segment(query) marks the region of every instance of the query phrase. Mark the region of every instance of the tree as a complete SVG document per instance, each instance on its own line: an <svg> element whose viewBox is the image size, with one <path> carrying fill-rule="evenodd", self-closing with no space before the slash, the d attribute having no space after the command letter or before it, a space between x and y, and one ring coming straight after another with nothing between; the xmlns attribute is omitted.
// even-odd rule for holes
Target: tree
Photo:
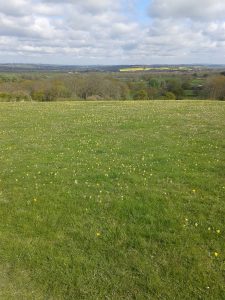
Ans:
<svg viewBox="0 0 225 300"><path fill-rule="evenodd" d="M220 75L208 79L204 88L205 95L204 96L209 98L212 99L225 100L225 77L221 75Z"/></svg>
<svg viewBox="0 0 225 300"><path fill-rule="evenodd" d="M159 88L160 87L160 83L157 79L153 79L153 78L149 80L148 83L149 87L152 88Z"/></svg>
<svg viewBox="0 0 225 300"><path fill-rule="evenodd" d="M168 92L172 92L176 97L176 99L182 99L184 95L184 91L181 84L180 80L174 79L169 79L171 80L167 80L166 84L166 88Z"/></svg>
<svg viewBox="0 0 225 300"><path fill-rule="evenodd" d="M144 100L148 99L148 96L146 90L142 90L144 89L140 90L135 93L133 98L135 99L133 100Z"/></svg>
<svg viewBox="0 0 225 300"><path fill-rule="evenodd" d="M181 84L182 89L187 90L191 90L192 87L191 84L190 80L185 80L182 84L182 86Z"/></svg>
<svg viewBox="0 0 225 300"><path fill-rule="evenodd" d="M159 89L155 88L149 88L148 90L147 88L148 99L153 100L158 99L159 95L159 91L160 93Z"/></svg>

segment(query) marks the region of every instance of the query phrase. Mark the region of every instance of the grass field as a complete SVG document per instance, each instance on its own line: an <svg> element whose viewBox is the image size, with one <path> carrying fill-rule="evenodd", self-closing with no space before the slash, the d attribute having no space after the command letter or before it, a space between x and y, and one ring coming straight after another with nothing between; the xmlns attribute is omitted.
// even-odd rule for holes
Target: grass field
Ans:
<svg viewBox="0 0 225 300"><path fill-rule="evenodd" d="M0 299L161 299L225 299L225 245L224 241L225 225L224 219L225 201L225 103L204 101L143 101L137 102L80 102L50 103L0 103Z"/></svg>

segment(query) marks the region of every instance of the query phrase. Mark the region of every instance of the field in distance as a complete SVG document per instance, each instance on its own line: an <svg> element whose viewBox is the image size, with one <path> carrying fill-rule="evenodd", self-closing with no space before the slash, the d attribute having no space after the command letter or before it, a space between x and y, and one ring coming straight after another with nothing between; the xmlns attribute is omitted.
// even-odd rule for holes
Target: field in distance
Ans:
<svg viewBox="0 0 225 300"><path fill-rule="evenodd" d="M194 69L194 67L182 66L166 66L152 67L136 66L138 67L134 67L122 68L121 67L120 72L133 72L150 71L193 71Z"/></svg>
<svg viewBox="0 0 225 300"><path fill-rule="evenodd" d="M106 102L0 103L0 135L1 139L0 158L0 299L217 299L224 299L224 231L225 187L224 176L225 150L224 127L225 103L214 101L148 101Z"/></svg>

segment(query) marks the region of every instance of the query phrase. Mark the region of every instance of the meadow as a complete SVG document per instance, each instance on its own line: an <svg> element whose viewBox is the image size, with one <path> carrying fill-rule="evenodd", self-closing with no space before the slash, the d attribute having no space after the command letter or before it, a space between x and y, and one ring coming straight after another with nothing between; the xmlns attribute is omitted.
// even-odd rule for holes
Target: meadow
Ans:
<svg viewBox="0 0 225 300"><path fill-rule="evenodd" d="M152 299L217 299L225 299L224 277L225 273L224 213L225 209L225 103L214 101L101 101L103 102L0 103L0 299Z"/></svg>

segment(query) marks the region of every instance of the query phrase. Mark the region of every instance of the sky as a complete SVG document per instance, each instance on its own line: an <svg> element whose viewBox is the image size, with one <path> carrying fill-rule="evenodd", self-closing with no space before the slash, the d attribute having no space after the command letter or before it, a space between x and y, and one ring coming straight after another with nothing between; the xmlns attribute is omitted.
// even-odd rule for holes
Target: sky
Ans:
<svg viewBox="0 0 225 300"><path fill-rule="evenodd" d="M82 65L139 64L189 64L194 63L225 64L225 0L83 0L0 0L0 63L31 63L54 64Z"/></svg>

